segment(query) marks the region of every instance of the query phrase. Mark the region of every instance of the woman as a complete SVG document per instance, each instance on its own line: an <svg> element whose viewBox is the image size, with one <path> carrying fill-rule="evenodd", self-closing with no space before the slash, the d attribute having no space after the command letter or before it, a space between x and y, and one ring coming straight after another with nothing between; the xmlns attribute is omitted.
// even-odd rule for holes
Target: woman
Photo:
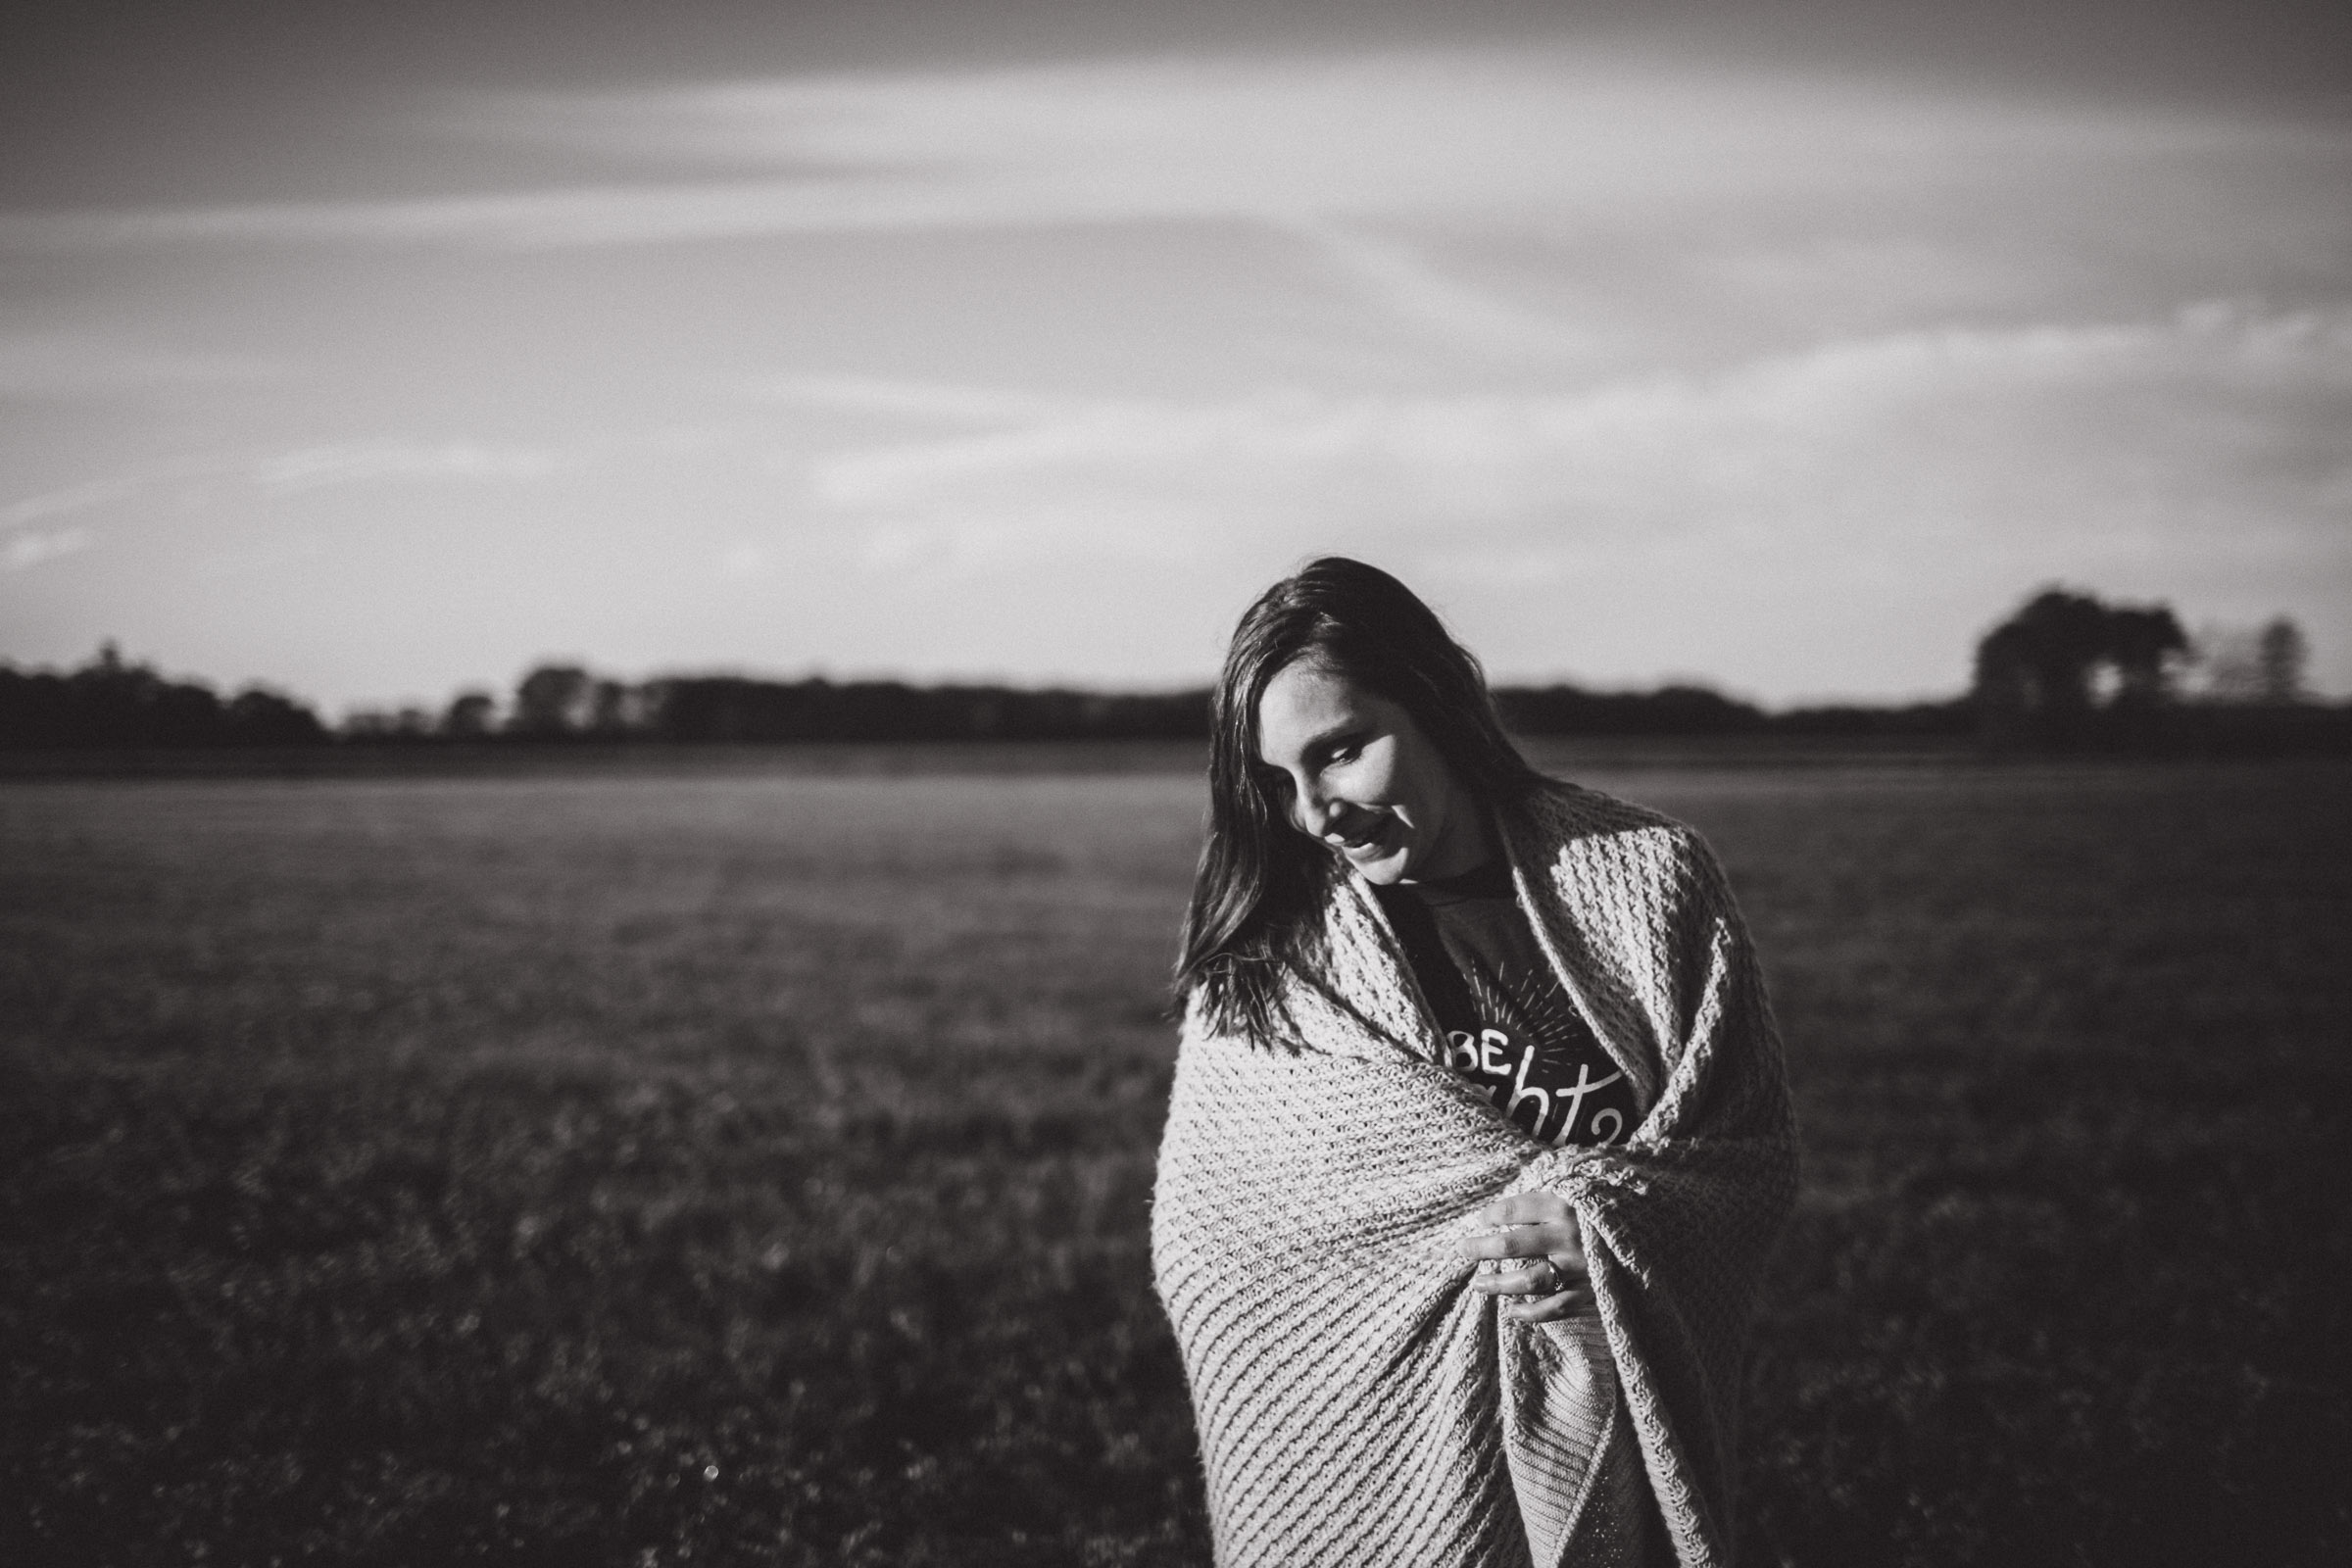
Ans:
<svg viewBox="0 0 2352 1568"><path fill-rule="evenodd" d="M1407 588L1372 566L1328 557L1270 588L1240 622L1214 698L1210 822L1177 967L1186 1019L1153 1206L1153 1269L1193 1388L1219 1564L1534 1565L1729 1561L1735 1415L1744 1334L1760 1264L1794 1193L1793 1140L1779 1048L1746 935L1713 859L1694 833L1651 812L1537 774L1501 733L1477 663Z"/></svg>

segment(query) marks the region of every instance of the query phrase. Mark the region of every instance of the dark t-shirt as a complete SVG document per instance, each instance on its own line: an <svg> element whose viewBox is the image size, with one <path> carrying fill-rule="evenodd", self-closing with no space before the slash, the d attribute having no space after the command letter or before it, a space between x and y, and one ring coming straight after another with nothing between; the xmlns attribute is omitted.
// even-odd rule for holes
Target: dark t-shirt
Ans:
<svg viewBox="0 0 2352 1568"><path fill-rule="evenodd" d="M1446 1065L1489 1090L1489 1099L1532 1137L1553 1144L1619 1144L1634 1128L1638 1106L1631 1086L1595 1038L1542 951L1513 892L1507 865L1498 858L1456 877L1375 888L1446 1041Z"/></svg>

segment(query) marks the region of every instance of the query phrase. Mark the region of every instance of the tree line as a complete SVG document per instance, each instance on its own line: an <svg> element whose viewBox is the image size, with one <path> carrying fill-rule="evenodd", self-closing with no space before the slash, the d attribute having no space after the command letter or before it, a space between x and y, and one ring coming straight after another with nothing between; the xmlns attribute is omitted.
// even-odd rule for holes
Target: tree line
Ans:
<svg viewBox="0 0 2352 1568"><path fill-rule="evenodd" d="M2256 631L2190 638L2169 606L2109 604L2087 594L2048 587L1984 635L1977 645L1970 704L1978 733L1993 746L2256 750L2323 740L2343 749L2352 710L2314 704L2305 684L2310 645L2290 618L2278 616Z"/></svg>
<svg viewBox="0 0 2352 1568"><path fill-rule="evenodd" d="M116 644L107 642L87 665L71 671L22 670L0 663L0 745L13 748L227 747L283 747L326 744L334 737L311 706L258 684L225 699L202 682L169 680L148 665L123 661Z"/></svg>
<svg viewBox="0 0 2352 1568"><path fill-rule="evenodd" d="M505 704L484 689L462 692L442 709L358 711L334 729L299 701L256 687L224 700L201 683L169 680L144 664L124 663L111 646L85 668L63 673L0 668L0 747L23 749L361 744L415 746L471 743L490 745L881 743L914 741L1200 740L1208 734L1210 696L1205 686L1153 694L973 684L915 685L893 681L768 680L743 676L679 676L626 684L570 664L537 666L524 675ZM1775 712L1695 685L1671 685L1647 692L1602 692L1557 684L1496 687L1494 699L1507 727L1524 735L1965 734L1973 723L1966 702L1890 707L1817 708Z"/></svg>
<svg viewBox="0 0 2352 1568"><path fill-rule="evenodd" d="M526 672L504 704L488 690L462 691L443 708L356 712L332 728L301 700L256 685L224 698L201 682L171 680L107 644L85 667L62 672L0 666L0 748L229 747L468 743L505 745L1201 739L1208 731L1208 689L1136 693L886 681L772 680L737 675L680 675L632 683L602 676L577 663L545 663ZM1569 684L1497 686L1494 700L1507 728L1527 736L1811 735L1981 737L1998 747L2135 746L2276 750L2275 742L2352 744L2352 709L2312 703L2304 686L2309 644L2283 616L2255 633L2189 638L2169 606L2108 604L2090 595L2050 587L1980 639L1970 692L1946 702L1766 710L1699 685L1678 684L1641 692L1603 692Z"/></svg>

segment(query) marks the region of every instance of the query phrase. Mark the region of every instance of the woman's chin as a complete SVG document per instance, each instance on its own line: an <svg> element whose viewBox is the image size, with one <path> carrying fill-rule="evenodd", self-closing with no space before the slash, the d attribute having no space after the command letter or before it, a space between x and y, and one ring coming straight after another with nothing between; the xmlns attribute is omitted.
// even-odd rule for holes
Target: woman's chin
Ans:
<svg viewBox="0 0 2352 1568"><path fill-rule="evenodd" d="M1346 857L1351 867L1368 882L1382 886L1393 885L1404 879L1410 867L1409 847L1397 846L1373 855Z"/></svg>

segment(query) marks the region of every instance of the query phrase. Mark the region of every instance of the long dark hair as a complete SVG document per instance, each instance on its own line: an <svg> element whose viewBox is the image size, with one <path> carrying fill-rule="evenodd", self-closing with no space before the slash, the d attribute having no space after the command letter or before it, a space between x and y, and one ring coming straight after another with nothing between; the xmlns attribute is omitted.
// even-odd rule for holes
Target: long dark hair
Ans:
<svg viewBox="0 0 2352 1568"><path fill-rule="evenodd" d="M1211 703L1210 812L1173 981L1178 1002L1198 998L1211 1027L1268 1044L1297 1044L1279 999L1285 972L1312 969L1319 956L1321 903L1342 869L1335 857L1292 826L1261 779L1256 710L1274 674L1303 658L1403 708L1473 798L1488 811L1515 804L1543 781L1502 731L1478 662L1415 594L1387 572L1350 559L1324 556L1271 586L1245 613L1236 629Z"/></svg>

